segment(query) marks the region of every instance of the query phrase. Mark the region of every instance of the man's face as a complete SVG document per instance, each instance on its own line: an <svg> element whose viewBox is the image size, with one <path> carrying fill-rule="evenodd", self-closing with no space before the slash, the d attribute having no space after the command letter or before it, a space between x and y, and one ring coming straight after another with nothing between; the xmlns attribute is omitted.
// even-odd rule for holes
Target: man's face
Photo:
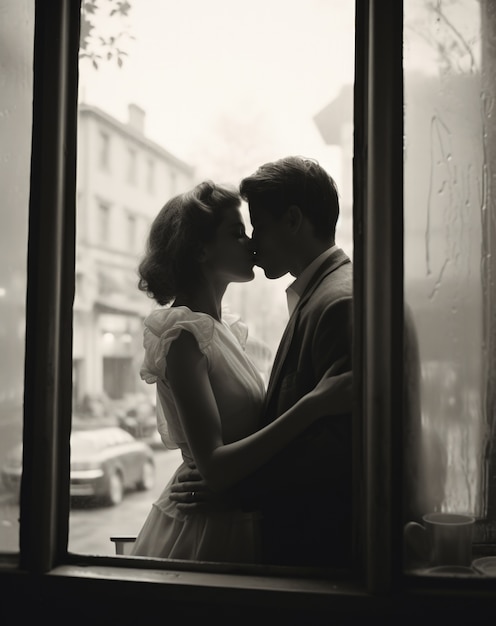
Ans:
<svg viewBox="0 0 496 626"><path fill-rule="evenodd" d="M278 278L289 272L289 261L291 252L289 243L287 239L284 216L280 218L274 218L269 211L259 207L255 207L250 204L249 206L250 218L253 229L252 234L253 247L255 251L255 264L262 268L267 278L274 279Z"/></svg>

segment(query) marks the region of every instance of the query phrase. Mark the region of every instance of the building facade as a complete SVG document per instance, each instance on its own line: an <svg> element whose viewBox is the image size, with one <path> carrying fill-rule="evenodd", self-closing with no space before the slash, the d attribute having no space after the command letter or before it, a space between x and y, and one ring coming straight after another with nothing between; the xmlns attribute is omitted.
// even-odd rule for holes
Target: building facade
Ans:
<svg viewBox="0 0 496 626"><path fill-rule="evenodd" d="M152 308L153 302L137 289L137 266L143 251L149 227L157 212L169 198L193 186L194 169L145 136L145 111L133 104L128 105L128 123L122 123L96 107L81 103L79 110L77 180L77 220L76 287L73 322L73 401L75 410L98 398L118 399L146 390L139 378L139 361L141 354L143 319Z"/></svg>

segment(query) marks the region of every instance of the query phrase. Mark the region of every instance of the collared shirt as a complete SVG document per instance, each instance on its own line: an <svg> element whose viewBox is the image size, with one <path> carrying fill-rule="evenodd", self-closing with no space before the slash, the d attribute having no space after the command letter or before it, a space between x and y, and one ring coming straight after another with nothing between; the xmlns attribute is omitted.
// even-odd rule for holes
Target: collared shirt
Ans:
<svg viewBox="0 0 496 626"><path fill-rule="evenodd" d="M307 286L311 278L317 269L317 268L339 247L335 244L313 260L303 271L297 279L287 287L286 291L289 315L291 316Z"/></svg>

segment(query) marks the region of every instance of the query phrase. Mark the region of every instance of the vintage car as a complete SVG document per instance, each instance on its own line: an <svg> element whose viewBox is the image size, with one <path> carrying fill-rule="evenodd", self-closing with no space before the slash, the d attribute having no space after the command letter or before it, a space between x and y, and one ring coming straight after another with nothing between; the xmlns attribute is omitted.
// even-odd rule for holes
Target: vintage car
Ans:
<svg viewBox="0 0 496 626"><path fill-rule="evenodd" d="M136 440L132 435L118 427L105 427L88 430L74 430L71 434L71 458L70 495L75 498L90 498L114 506L121 502L126 492L132 490L151 490L155 481L155 466L153 450L144 442ZM18 444L8 455L2 470L2 480L7 490L19 496L22 468L22 444Z"/></svg>
<svg viewBox="0 0 496 626"><path fill-rule="evenodd" d="M117 422L120 427L128 432L137 439L145 442L153 448L163 448L163 444L157 429L156 411L155 406L147 402L141 402L134 405L123 412L123 414L117 415Z"/></svg>

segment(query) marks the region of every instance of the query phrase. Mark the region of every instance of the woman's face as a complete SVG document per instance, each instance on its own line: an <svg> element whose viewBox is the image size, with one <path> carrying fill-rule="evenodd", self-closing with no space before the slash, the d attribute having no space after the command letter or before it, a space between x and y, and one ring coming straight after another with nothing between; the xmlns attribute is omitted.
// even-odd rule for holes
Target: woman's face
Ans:
<svg viewBox="0 0 496 626"><path fill-rule="evenodd" d="M244 282L252 280L254 276L253 268L254 264L254 257L251 239L246 235L244 222L239 208L234 206L224 212L224 216L217 230L215 238L204 246L205 254L203 267L215 278L220 279L227 284L231 282Z"/></svg>

